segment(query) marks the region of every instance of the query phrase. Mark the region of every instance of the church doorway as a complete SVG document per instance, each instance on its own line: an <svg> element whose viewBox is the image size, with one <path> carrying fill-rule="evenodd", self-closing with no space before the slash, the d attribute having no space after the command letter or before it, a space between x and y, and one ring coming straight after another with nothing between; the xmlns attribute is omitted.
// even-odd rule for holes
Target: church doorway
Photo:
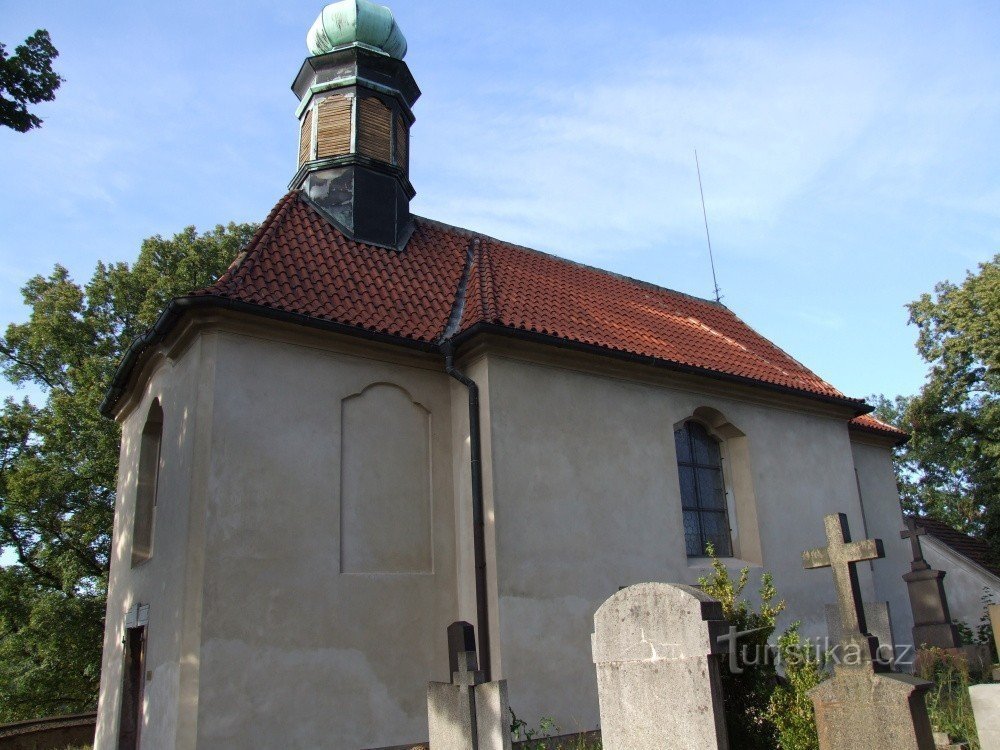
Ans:
<svg viewBox="0 0 1000 750"><path fill-rule="evenodd" d="M144 684L146 626L127 628L124 643L124 652L118 750L138 750L142 715Z"/></svg>

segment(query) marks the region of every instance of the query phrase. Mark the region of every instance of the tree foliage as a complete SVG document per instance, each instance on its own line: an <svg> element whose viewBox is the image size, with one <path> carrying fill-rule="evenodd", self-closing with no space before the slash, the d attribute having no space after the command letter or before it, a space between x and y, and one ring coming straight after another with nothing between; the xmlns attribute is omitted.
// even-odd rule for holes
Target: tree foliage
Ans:
<svg viewBox="0 0 1000 750"><path fill-rule="evenodd" d="M896 469L906 510L930 515L970 533L982 534L990 545L994 559L1000 562L1000 254L968 275L961 284L944 282L909 305L910 320L919 330L917 350L930 367L927 381L917 395L893 400L877 397L877 416L911 433L911 441L897 452Z"/></svg>
<svg viewBox="0 0 1000 750"><path fill-rule="evenodd" d="M49 276L32 278L21 291L31 314L27 322L10 325L0 340L0 368L11 383L34 387L44 395L44 403L7 399L0 411L0 547L16 555L17 563L0 569L0 722L87 709L96 703L120 438L117 424L97 413L115 368L128 344L149 327L169 300L212 282L230 263L253 234L255 225L231 224L199 235L192 226L168 240L158 236L145 240L136 263L99 264L87 285L75 284L66 269L58 265Z"/></svg>
<svg viewBox="0 0 1000 750"><path fill-rule="evenodd" d="M42 119L28 111L27 105L53 100L63 80L52 68L52 62L59 54L46 30L39 29L16 48L13 55L8 55L5 46L0 42L0 124L22 133L42 125Z"/></svg>

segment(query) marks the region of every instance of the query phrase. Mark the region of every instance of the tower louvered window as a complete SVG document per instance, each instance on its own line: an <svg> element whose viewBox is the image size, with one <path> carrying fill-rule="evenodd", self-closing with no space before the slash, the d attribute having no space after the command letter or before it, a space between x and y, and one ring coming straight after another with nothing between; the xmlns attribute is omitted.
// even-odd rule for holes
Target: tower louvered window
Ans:
<svg viewBox="0 0 1000 750"><path fill-rule="evenodd" d="M395 137L396 163L404 172L408 172L408 152L409 148L408 139L408 130L404 118L401 116L396 119Z"/></svg>
<svg viewBox="0 0 1000 750"><path fill-rule="evenodd" d="M317 118L317 158L323 158L342 155L350 153L351 147L351 120L352 100L348 97L335 95L322 99L316 107Z"/></svg>
<svg viewBox="0 0 1000 750"><path fill-rule="evenodd" d="M312 122L313 112L311 108L306 113L301 123L298 164L301 165L309 160L311 154L312 134Z"/></svg>
<svg viewBox="0 0 1000 750"><path fill-rule="evenodd" d="M392 111L377 98L369 97L360 100L359 131L357 141L357 152L387 163L392 163L391 147Z"/></svg>

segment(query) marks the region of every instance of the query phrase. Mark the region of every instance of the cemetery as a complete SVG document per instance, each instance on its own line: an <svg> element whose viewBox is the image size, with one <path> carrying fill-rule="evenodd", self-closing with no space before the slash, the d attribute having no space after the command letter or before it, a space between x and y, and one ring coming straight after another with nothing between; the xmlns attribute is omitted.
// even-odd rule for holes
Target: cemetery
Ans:
<svg viewBox="0 0 1000 750"><path fill-rule="evenodd" d="M839 513L824 518L827 547L802 552L803 564L808 569L831 568L837 591L838 638L830 650L838 656L786 643L779 655L804 659L784 665L784 683L812 703L797 725L779 712L795 710L795 701L773 701L770 719L783 729L770 741L787 750L879 750L890 748L913 750L987 750L1000 747L1000 689L982 669L996 660L995 645L963 646L955 640L952 623L940 621L948 606L943 589L919 590L915 600L927 615L917 614L914 635L918 646L909 660L895 660L869 631L856 570L858 563L879 560L883 555L881 539L852 540L846 517ZM542 737L518 745L528 748L603 748L607 750L745 750L761 746L758 739L737 733L727 736L727 714L744 708L724 696L721 669L750 673L762 666L760 658L750 658L719 602L697 587L666 583L646 583L625 587L606 601L594 615L593 653L602 719L599 731L573 737ZM475 666L474 628L467 623L455 623L447 632L454 676L450 684L431 683L427 689L431 748L512 748L510 712L505 682L484 683ZM952 708L941 704L942 691L953 691L950 700L970 704L976 720L965 724L963 737L954 737L943 724ZM943 572L931 570L920 555L920 527L911 522L899 534L912 542L914 570L927 574L906 581L940 581ZM960 675L959 685L940 679L940 662L951 680ZM1000 605L989 611L990 619L1000 617ZM806 682L796 681L791 672L808 675ZM967 685L971 672L984 682ZM715 586L728 575L719 567ZM910 673L914 665L930 680ZM764 593L765 610L771 595Z"/></svg>
<svg viewBox="0 0 1000 750"><path fill-rule="evenodd" d="M0 500L0 561L0 620L0 696L23 696L0 725L0 750L828 750L1000 750L1000 529L990 495L972 489L955 457L936 480L962 485L958 496L911 498L932 473L900 458L928 423L911 400L851 396L809 368L722 302L697 151L694 160L715 294L705 298L659 284L662 270L689 253L684 242L662 255L655 221L629 250L630 212L664 176L678 137L654 114L643 93L619 96L619 80L670 75L623 63L613 86L565 88L551 102L563 112L505 137L513 154L535 139L551 152L514 181L516 192L548 170L561 176L537 224L573 240L562 256L527 247L526 205L505 194L481 201L467 185L429 204L446 217L477 219L476 200L512 220L510 241L411 212L423 168L440 194L463 163L474 163L476 179L499 160L450 153L456 133L485 127L465 99L435 99L436 134L415 138L420 87L405 58L410 47L392 10L369 0L340 0L321 7L296 54L288 99L287 188L262 222L143 242L143 264L98 264L98 281L75 288L64 266L24 287L34 315L9 329L0 349L5 374L49 391L49 407L6 400ZM511 28L450 29L417 61L451 65L450 33L471 47L503 39L499 67L463 91L500 100L511 118L539 91L506 91L490 79L533 64L524 49L559 46L562 32L537 33L531 16ZM259 126L258 79L225 67L234 51L220 39L211 67L246 107L216 106L230 155ZM607 109L614 114L615 158L560 159L556 119L574 133L593 133ZM654 283L582 261L649 250L657 244ZM573 192L582 185L601 200L594 249L563 212L595 198ZM943 322L929 332L927 295L909 308L928 362L933 336L956 336ZM936 440L974 443L980 434L948 412L930 432ZM819 277L837 252L795 246L796 261ZM604 67L589 42L574 44L573 77ZM192 175L226 193L245 178L228 169ZM802 313L811 346L826 341L825 314ZM91 652L65 660L76 624L88 629ZM656 134L649 168L631 142L645 128ZM432 39L443 3L435 10L407 8ZM618 159L598 184L576 179L596 163ZM980 352L960 357L965 368L995 372ZM855 337L835 358L865 364ZM58 54L41 29L32 37L49 62ZM626 34L611 41L624 53L636 43ZM995 405L977 391L965 406ZM62 617L55 645L43 633Z"/></svg>

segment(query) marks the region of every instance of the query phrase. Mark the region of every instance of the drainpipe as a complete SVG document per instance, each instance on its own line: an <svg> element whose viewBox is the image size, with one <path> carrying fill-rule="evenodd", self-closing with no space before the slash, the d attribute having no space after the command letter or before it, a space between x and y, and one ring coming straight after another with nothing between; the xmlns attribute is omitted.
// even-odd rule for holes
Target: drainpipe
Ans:
<svg viewBox="0 0 1000 750"><path fill-rule="evenodd" d="M468 392L471 466L471 483L473 519L475 580L479 658L479 667L487 681L491 680L490 631L489 627L485 549L485 535L479 399L478 384L454 366L452 343L446 340L441 346L445 359L445 369L447 374L465 386Z"/></svg>
<svg viewBox="0 0 1000 750"><path fill-rule="evenodd" d="M460 383L468 390L472 509L473 521L473 543L479 660L479 667L487 681L491 680L490 635L485 550L485 536L480 415L478 384L454 366L454 346L451 339L459 329L466 302L466 295L472 267L480 248L479 238L472 238L467 246L464 270L457 289L451 314L445 330L437 342L440 350L445 355L445 372Z"/></svg>

